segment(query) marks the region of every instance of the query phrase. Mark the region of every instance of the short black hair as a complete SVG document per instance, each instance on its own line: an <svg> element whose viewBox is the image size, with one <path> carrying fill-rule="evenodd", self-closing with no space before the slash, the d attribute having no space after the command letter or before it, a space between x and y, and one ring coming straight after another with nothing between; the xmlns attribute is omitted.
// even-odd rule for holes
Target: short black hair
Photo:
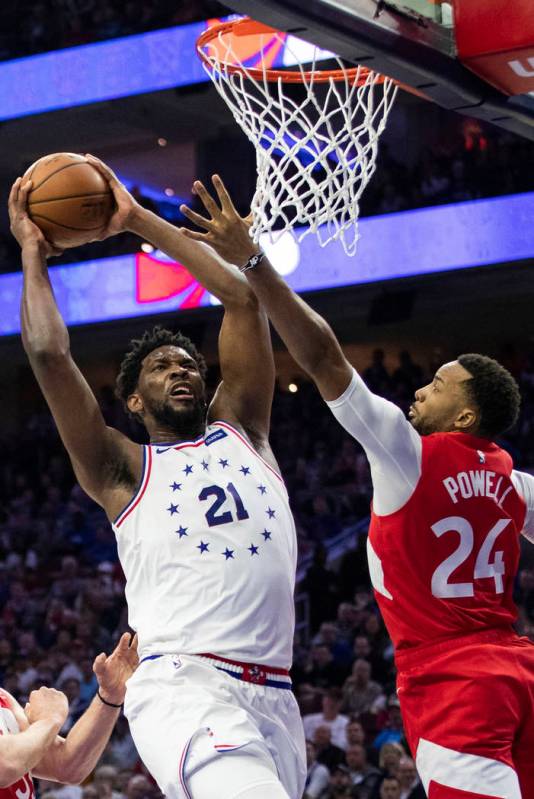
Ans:
<svg viewBox="0 0 534 799"><path fill-rule="evenodd" d="M509 371L495 360L487 356L474 353L460 355L457 359L461 366L469 372L472 377L464 383L469 398L476 404L480 414L480 418L477 433L481 437L493 439L513 427L518 418L521 400L519 388L514 378Z"/></svg>
<svg viewBox="0 0 534 799"><path fill-rule="evenodd" d="M154 350L161 346L172 345L184 349L196 362L202 379L206 380L207 368L205 360L191 340L179 332L174 333L160 326L156 326L151 330L146 331L140 339L131 339L130 347L123 358L117 378L115 392L127 410L127 399L136 389L144 358Z"/></svg>

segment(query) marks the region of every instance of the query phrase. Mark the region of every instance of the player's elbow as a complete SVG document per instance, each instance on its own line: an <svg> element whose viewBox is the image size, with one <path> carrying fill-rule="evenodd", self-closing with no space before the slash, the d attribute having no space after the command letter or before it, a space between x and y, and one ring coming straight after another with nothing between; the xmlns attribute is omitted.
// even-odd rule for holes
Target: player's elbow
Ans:
<svg viewBox="0 0 534 799"><path fill-rule="evenodd" d="M225 307L230 308L230 307L242 309L251 312L258 312L260 308L259 302L253 290L244 282L240 282L233 292L224 303Z"/></svg>

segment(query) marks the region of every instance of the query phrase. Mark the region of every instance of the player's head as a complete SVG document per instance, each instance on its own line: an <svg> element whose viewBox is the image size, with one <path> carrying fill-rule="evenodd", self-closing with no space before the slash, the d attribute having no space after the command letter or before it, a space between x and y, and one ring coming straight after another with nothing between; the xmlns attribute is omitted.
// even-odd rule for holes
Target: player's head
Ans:
<svg viewBox="0 0 534 799"><path fill-rule="evenodd" d="M416 391L415 400L410 409L409 418L414 427L422 436L437 432L462 432L483 438L494 439L513 426L517 419L520 405L520 396L518 386L512 375L495 360L481 354L465 354L439 368L431 383Z"/></svg>
<svg viewBox="0 0 534 799"><path fill-rule="evenodd" d="M206 415L205 379L207 370L204 359L190 339L179 333L174 333L160 327L145 332L140 339L132 340L129 351L124 356L116 382L116 393L129 413L143 423L148 430L158 429L178 437L196 435L202 431Z"/></svg>

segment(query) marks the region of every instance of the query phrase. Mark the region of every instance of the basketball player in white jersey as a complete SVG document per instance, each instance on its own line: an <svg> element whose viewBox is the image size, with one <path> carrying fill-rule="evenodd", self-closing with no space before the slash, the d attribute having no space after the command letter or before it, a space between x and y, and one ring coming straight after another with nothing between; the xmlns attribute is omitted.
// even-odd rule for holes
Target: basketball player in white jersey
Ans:
<svg viewBox="0 0 534 799"><path fill-rule="evenodd" d="M98 692L88 708L64 738L58 734L68 714L68 701L66 695L52 688L44 687L31 692L28 702L24 710L11 694L0 688L0 799L33 799L35 794L32 776L66 784L78 784L85 780L94 769L110 737L124 700L126 682L137 668L137 640L125 632L109 658L103 652L95 660L93 667L98 683Z"/></svg>
<svg viewBox="0 0 534 799"><path fill-rule="evenodd" d="M296 536L285 487L268 441L274 381L274 367L268 322L244 276L155 215L140 207L106 166L92 158L109 182L118 208L102 238L128 228L180 262L225 306L218 347L222 380L208 408L205 396L205 362L190 339L158 328L133 343L123 361L117 383L118 392L129 412L145 425L151 444L142 447L106 425L94 396L70 355L68 333L55 302L45 262L52 250L25 211L30 183L15 182L9 200L12 230L22 249L24 288L22 304L22 338L31 366L52 412L81 486L105 509L117 536L120 561L125 573L130 625L139 635L140 666L128 686L125 710L138 751L168 799L300 799L306 774L303 730L288 672L291 664L294 623L293 595L296 563Z"/></svg>

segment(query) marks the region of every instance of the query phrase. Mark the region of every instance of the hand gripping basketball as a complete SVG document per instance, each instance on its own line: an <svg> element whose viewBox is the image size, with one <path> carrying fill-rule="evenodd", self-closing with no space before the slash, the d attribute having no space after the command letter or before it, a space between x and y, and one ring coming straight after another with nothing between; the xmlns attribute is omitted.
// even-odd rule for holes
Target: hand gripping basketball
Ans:
<svg viewBox="0 0 534 799"><path fill-rule="evenodd" d="M115 200L115 209L106 226L98 233L93 240L102 240L117 234L131 229L131 225L136 215L141 210L141 207L111 169L99 159L87 153L85 157L88 163L92 165L102 176L107 182Z"/></svg>
<svg viewBox="0 0 534 799"><path fill-rule="evenodd" d="M47 258L61 254L61 250L54 247L45 237L41 230L29 217L27 211L27 198L32 186L32 181L26 181L23 185L23 180L20 176L12 186L9 197L8 207L11 231L22 249L34 246Z"/></svg>

